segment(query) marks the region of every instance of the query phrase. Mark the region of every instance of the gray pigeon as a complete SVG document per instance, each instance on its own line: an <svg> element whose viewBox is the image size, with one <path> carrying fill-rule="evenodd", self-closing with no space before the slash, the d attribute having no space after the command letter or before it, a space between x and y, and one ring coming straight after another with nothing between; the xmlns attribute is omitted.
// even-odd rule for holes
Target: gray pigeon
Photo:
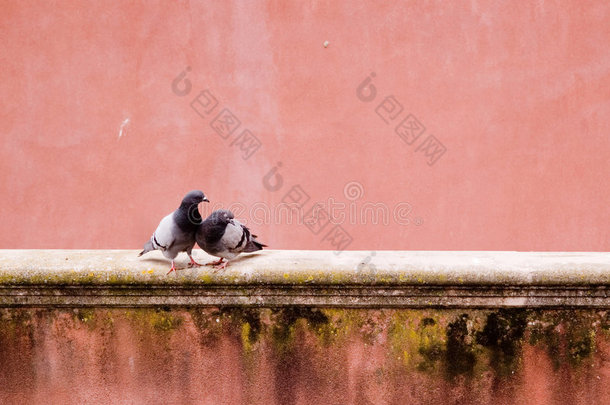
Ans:
<svg viewBox="0 0 610 405"><path fill-rule="evenodd" d="M257 236L250 233L249 229L234 218L233 212L227 210L216 210L205 220L201 223L196 234L196 240L198 245L209 254L214 256L221 257L218 261L207 263L209 265L214 265L217 270L224 269L227 264L223 259L230 260L236 257L243 252L251 252L262 250L266 245L262 244L255 239Z"/></svg>
<svg viewBox="0 0 610 405"><path fill-rule="evenodd" d="M189 267L194 266L201 266L193 258L191 254L195 241L195 235L199 226L202 222L201 216L198 210L198 204L202 202L209 202L203 192L198 190L194 190L187 193L178 209L163 218L148 242L144 246L144 250L138 255L140 256L153 250L161 250L164 256L171 260L171 268L168 274L175 270L174 258L181 252L186 252L191 260Z"/></svg>

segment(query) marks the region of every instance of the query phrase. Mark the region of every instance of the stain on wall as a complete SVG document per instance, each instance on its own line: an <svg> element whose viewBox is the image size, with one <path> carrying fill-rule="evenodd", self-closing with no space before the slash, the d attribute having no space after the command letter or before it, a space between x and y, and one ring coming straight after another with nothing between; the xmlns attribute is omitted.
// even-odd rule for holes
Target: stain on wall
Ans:
<svg viewBox="0 0 610 405"><path fill-rule="evenodd" d="M89 403L93 402L239 404L459 404L535 404L610 404L610 339L610 318L607 311L577 310L495 310L374 310L301 308L275 309L239 308L127 309L2 309L0 333L0 401L4 403Z"/></svg>

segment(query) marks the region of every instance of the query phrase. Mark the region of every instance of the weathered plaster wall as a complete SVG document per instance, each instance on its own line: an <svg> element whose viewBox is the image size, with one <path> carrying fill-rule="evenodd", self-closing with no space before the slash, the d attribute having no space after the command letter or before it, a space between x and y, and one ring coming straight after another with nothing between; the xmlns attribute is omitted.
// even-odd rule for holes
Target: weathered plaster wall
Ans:
<svg viewBox="0 0 610 405"><path fill-rule="evenodd" d="M263 241L277 249L334 249L326 235L330 226L316 234L294 215L290 222L275 209L295 184L309 196L305 212L316 202L344 204L333 217L353 239L349 249L608 251L609 247L610 188L604 186L610 168L610 52L610 3L604 0L482 1L152 1L138 2L26 1L10 0L0 4L0 248L140 248L162 216L174 209L187 189L202 188L214 204L243 203L236 215L250 222ZM210 125L223 107L230 110L242 125L224 140ZM411 113L426 129L418 140L408 145L394 130ZM190 104L205 88L219 101L210 115L195 113ZM443 156L431 167L421 145L432 134L447 148ZM403 111L387 124L375 111L386 96L394 96ZM263 144L247 161L236 138L246 128ZM369 102L357 98L356 88L374 71L375 99ZM264 186L263 177L279 164L280 188ZM384 203L388 212L374 220L365 203ZM184 83L173 92L172 83L189 66L190 93ZM251 213L264 223L255 225Z"/></svg>
<svg viewBox="0 0 610 405"><path fill-rule="evenodd" d="M610 404L610 255L606 253L436 252L379 252L372 262L365 259L365 252L301 251L264 250L231 263L224 272L212 272L209 267L182 270L167 276L168 264L158 252L139 259L136 251L2 250L0 254L0 403L21 404L39 403L220 404L268 405L371 404L512 404L519 405ZM196 252L197 259L210 259Z"/></svg>
<svg viewBox="0 0 610 405"><path fill-rule="evenodd" d="M233 308L133 309L0 309L0 403L104 403L297 404L558 404L610 404L610 317L607 311L577 310L546 311L510 310L483 311L439 310L355 310L288 307L280 309Z"/></svg>

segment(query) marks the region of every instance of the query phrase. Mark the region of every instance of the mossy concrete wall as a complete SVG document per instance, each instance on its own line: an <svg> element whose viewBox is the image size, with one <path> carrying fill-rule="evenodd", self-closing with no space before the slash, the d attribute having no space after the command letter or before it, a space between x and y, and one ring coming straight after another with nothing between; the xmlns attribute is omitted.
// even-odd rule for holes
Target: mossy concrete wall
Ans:
<svg viewBox="0 0 610 405"><path fill-rule="evenodd" d="M221 274L212 274L208 267L166 276L168 264L154 256L150 259L127 259L137 252L3 251L0 255L1 296L0 315L0 403L84 403L325 404L610 404L610 309L601 254L568 255L545 263L544 254L455 253L452 273L450 252L383 252L374 269L353 268L351 281L348 268L363 252L343 252L338 258L331 252L268 252L243 258ZM562 279L567 290L579 288L571 306L566 294L557 301L522 300L522 295L560 292ZM446 299L427 306L413 297L430 294L428 287L450 291ZM484 295L485 288L496 289L495 305L488 295L488 305L468 305L468 299ZM467 268L470 262L494 257L481 268ZM507 271L507 255L524 263ZM476 270L494 271L505 276L495 282L491 274L476 274ZM507 300L498 294L511 290L513 299ZM352 292L355 305L343 306ZM558 265L555 277L545 266ZM465 298L460 285L471 288ZM111 299L114 292L124 297L117 301ZM318 268L303 269L318 260ZM221 293L234 294L227 302Z"/></svg>
<svg viewBox="0 0 610 405"><path fill-rule="evenodd" d="M83 403L330 404L610 404L610 319L607 311L585 310L491 310L327 309L292 307L278 309L234 307L230 308L138 309L85 309L13 308L0 310L0 402L9 404L28 403Z"/></svg>

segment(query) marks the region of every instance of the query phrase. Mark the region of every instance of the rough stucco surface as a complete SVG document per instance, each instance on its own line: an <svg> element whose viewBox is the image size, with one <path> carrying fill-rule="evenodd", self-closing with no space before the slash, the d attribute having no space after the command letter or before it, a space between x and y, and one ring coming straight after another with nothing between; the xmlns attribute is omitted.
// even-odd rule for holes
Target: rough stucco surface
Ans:
<svg viewBox="0 0 610 405"><path fill-rule="evenodd" d="M346 251L266 250L242 255L221 272L214 272L211 267L186 268L189 259L182 253L176 260L179 271L166 277L170 262L157 250L139 258L137 250L0 250L0 279L1 283L43 281L48 284L80 281L84 283L137 282L148 284L167 284L191 282L225 284L372 284L376 283L411 284L554 285L601 285L610 283L610 253L592 252L552 252L380 251L373 256L368 251ZM203 263L217 259L197 249L193 253L195 258Z"/></svg>
<svg viewBox="0 0 610 405"><path fill-rule="evenodd" d="M0 309L0 402L15 404L37 403L222 404L264 404L268 405L307 404L534 404L539 405L590 404L610 404L610 320L607 312L585 310L573 311L541 311L507 310L492 311L307 309L295 307L279 309L209 308L158 309Z"/></svg>
<svg viewBox="0 0 610 405"><path fill-rule="evenodd" d="M0 256L0 306L112 306L116 307L169 306L207 306L230 305L253 306L299 306L408 308L421 307L465 308L498 308L509 307L532 308L610 308L610 255L602 253L439 252L381 252L372 260L365 252L299 251L264 250L255 254L242 256L223 271L215 271L209 266L180 270L167 275L168 264L158 251L138 259L136 251L6 250ZM202 263L209 259L201 251L194 254Z"/></svg>
<svg viewBox="0 0 610 405"><path fill-rule="evenodd" d="M124 403L312 405L316 404L534 404L539 405L610 404L610 305L607 294L608 254L588 253L452 252L380 252L374 267L360 267L362 252L266 251L244 257L222 273L210 274L209 268L183 270L167 276L168 262L158 257L135 258L137 251L29 251L0 251L0 403ZM480 309L461 299L460 282L474 288L477 294L511 285L525 298L541 290L556 294L580 287L586 297L601 291L594 302L577 297L566 298L552 309L521 298L514 307L504 305L504 290ZM396 304L395 292L430 288L435 281L446 305ZM360 301L353 288L378 292L376 305L363 301L358 309L348 307ZM267 295L256 301L256 295L275 287L284 295L281 305L272 305ZM308 295L326 299L326 306L302 299ZM237 293L245 300L226 305L228 295ZM220 292L210 301L198 300L217 288ZM111 301L130 292L132 301ZM348 302L332 301L347 292ZM206 259L201 251L195 257Z"/></svg>
<svg viewBox="0 0 610 405"><path fill-rule="evenodd" d="M604 187L610 167L610 104L607 97L610 92L610 3L606 0L474 1L245 1L12 1L2 1L0 16L0 118L0 224L0 248L140 248L163 216L175 209L186 190L202 188L214 204L241 204L237 217L248 221L264 243L279 249L333 249L324 230L315 234L294 215L291 222L274 211L293 187L299 184L309 197L304 213L317 201L329 207L329 198L344 206L334 218L353 239L350 249L600 251L609 249L610 188ZM397 125L411 113L427 130L410 146L396 132ZM210 125L223 107L229 109L242 125L224 139ZM447 151L432 167L420 146L430 134L445 145ZM209 115L196 113L190 104L206 88L219 102ZM263 144L248 160L235 141L246 128ZM402 106L402 113L387 124L375 110L390 95ZM373 72L377 98L367 103L357 97L356 89ZM172 92L172 83L187 68L192 90L182 97ZM280 161L281 186L273 190L262 181ZM374 220L364 204L385 203L387 214ZM253 212L255 206L269 207L269 217ZM360 184L354 195L345 192L350 181Z"/></svg>

